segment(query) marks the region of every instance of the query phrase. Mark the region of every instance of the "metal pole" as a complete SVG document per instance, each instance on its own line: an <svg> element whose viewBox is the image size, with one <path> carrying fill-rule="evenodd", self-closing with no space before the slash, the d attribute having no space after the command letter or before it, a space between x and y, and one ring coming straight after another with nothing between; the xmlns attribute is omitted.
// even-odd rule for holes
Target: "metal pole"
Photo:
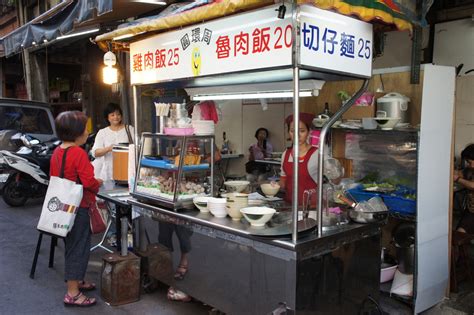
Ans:
<svg viewBox="0 0 474 315"><path fill-rule="evenodd" d="M137 86L133 84L132 90L133 88L133 120L134 130L135 142L134 140L135 146L134 145L135 151L135 153L134 151L135 157L135 169L137 168L138 158L139 158L138 154L139 150L139 143L140 143L139 139L139 135L138 128L139 130L138 121L138 95Z"/></svg>
<svg viewBox="0 0 474 315"><path fill-rule="evenodd" d="M293 148L293 185L292 208L292 239L293 243L296 243L298 238L298 186L299 154L299 65L299 36L298 38L299 30L299 13L297 9L296 1L294 1L292 5L292 23L293 29L292 33L293 37L293 66L294 64L293 73L293 121L294 125Z"/></svg>
<svg viewBox="0 0 474 315"><path fill-rule="evenodd" d="M369 83L369 79L365 79L361 87L358 92L353 95L352 98L347 101L323 126L320 134L318 154L318 190L317 211L318 231L318 235L321 236L322 234L322 206L323 184L324 160L324 145L326 136L331 126L344 114L367 89Z"/></svg>
<svg viewBox="0 0 474 315"><path fill-rule="evenodd" d="M120 218L121 226L121 256L127 256L128 254L128 219L125 215L125 217Z"/></svg>

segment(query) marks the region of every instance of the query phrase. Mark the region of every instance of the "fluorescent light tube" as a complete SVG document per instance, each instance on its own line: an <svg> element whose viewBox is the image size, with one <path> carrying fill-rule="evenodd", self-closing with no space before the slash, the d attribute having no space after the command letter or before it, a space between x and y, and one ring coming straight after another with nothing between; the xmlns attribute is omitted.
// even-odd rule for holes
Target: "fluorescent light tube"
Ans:
<svg viewBox="0 0 474 315"><path fill-rule="evenodd" d="M121 35L113 38L114 42L115 41L123 39L130 38L134 36L134 34L130 33L122 35Z"/></svg>
<svg viewBox="0 0 474 315"><path fill-rule="evenodd" d="M166 1L152 0L134 0L131 2L144 3L150 4L163 5L167 5L167 2Z"/></svg>
<svg viewBox="0 0 474 315"><path fill-rule="evenodd" d="M73 33L57 37L57 38L55 39L60 40L73 37L87 34L94 33L99 31L99 28L93 28L95 29L91 29L75 33Z"/></svg>
<svg viewBox="0 0 474 315"><path fill-rule="evenodd" d="M293 97L293 91L283 91L281 92L271 92L253 93L231 94L219 94L197 95L191 96L192 100L200 101L207 100L224 100L247 99L254 99L277 98L289 98ZM313 91L300 91L299 94L300 97L308 97L313 96Z"/></svg>

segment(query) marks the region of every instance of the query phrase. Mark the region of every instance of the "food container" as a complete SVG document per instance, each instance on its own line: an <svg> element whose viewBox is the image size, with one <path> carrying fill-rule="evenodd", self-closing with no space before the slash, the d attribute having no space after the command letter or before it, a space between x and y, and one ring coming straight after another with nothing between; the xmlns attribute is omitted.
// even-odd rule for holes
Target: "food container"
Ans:
<svg viewBox="0 0 474 315"><path fill-rule="evenodd" d="M113 179L117 182L124 183L128 183L128 161L129 151L128 144L121 144L113 146L112 152L113 158Z"/></svg>
<svg viewBox="0 0 474 315"><path fill-rule="evenodd" d="M233 220L237 221L241 219L242 218L242 214L239 210L246 207L248 207L248 202L249 202L247 194L237 193L228 193L227 196L227 200L226 207L227 213Z"/></svg>

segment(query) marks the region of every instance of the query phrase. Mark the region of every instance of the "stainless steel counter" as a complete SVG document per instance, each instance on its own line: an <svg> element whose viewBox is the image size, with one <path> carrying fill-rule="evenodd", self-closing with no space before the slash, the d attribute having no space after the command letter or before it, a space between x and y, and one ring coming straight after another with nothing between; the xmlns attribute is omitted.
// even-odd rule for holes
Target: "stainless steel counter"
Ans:
<svg viewBox="0 0 474 315"><path fill-rule="evenodd" d="M142 256L149 261L147 271L151 276L229 314L268 314L283 306L288 310L287 314L301 313L308 314L355 314L365 305L369 295L377 300L380 272L380 225L349 224L336 231L329 231L317 236L316 229L312 229L301 234L296 244L291 241L291 234L276 236L255 236L253 229L244 221L234 221L229 218L216 218L209 214L202 213L197 210L184 210L177 212L164 208L144 203L132 198L128 200L133 210L158 222L158 244L152 244ZM185 256L188 266L186 275L178 279L172 275Z"/></svg>
<svg viewBox="0 0 474 315"><path fill-rule="evenodd" d="M203 213L197 210L180 210L180 212L175 212L169 209L152 205L131 198L127 200L133 207L134 211L146 216L154 219L181 225L185 225L193 229L197 229L201 230L205 227L239 237L256 240L263 243L269 244L292 251L308 253L316 249L315 243L331 243L335 247L340 245L347 241L365 237L379 233L381 228L377 225L369 225L352 223L344 225L337 229L326 231L320 236L317 233L314 222L306 222L300 221L299 226L299 238L296 244L291 241L291 234L290 223L278 227L257 228L253 227L243 219L239 221L234 221L230 217L218 218L209 213ZM287 213L287 217L291 217L291 213Z"/></svg>

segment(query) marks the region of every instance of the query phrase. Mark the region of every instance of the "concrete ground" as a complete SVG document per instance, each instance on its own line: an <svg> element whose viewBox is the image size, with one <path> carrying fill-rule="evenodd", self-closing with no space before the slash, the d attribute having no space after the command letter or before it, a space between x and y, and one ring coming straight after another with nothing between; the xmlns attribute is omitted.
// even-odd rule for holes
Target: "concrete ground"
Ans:
<svg viewBox="0 0 474 315"><path fill-rule="evenodd" d="M85 314L91 312L98 314L154 314L167 315L175 314L184 315L191 314L195 315L208 314L211 308L197 301L186 303L169 301L166 297L166 287L162 286L152 293L142 294L139 301L121 306L109 306L101 299L99 290L92 291L89 295L98 298L98 304L92 308L64 308L62 301L65 291L65 285L63 281L63 242L59 241L55 256L55 264L53 269L48 268L49 243L50 237L44 237L34 279L29 279L29 274L37 240L38 234L35 228L41 211L41 200L30 201L22 208L10 208L0 198L0 314ZM422 314L426 315L449 314L457 315L474 314L474 283L465 282L460 283L460 292ZM403 315L413 313L409 307L386 296L382 295L380 303L383 312L387 314L398 314ZM101 258L105 251L98 249L92 253L89 265L87 279L99 283L99 276L102 262ZM93 244L98 242L99 236L93 236Z"/></svg>

